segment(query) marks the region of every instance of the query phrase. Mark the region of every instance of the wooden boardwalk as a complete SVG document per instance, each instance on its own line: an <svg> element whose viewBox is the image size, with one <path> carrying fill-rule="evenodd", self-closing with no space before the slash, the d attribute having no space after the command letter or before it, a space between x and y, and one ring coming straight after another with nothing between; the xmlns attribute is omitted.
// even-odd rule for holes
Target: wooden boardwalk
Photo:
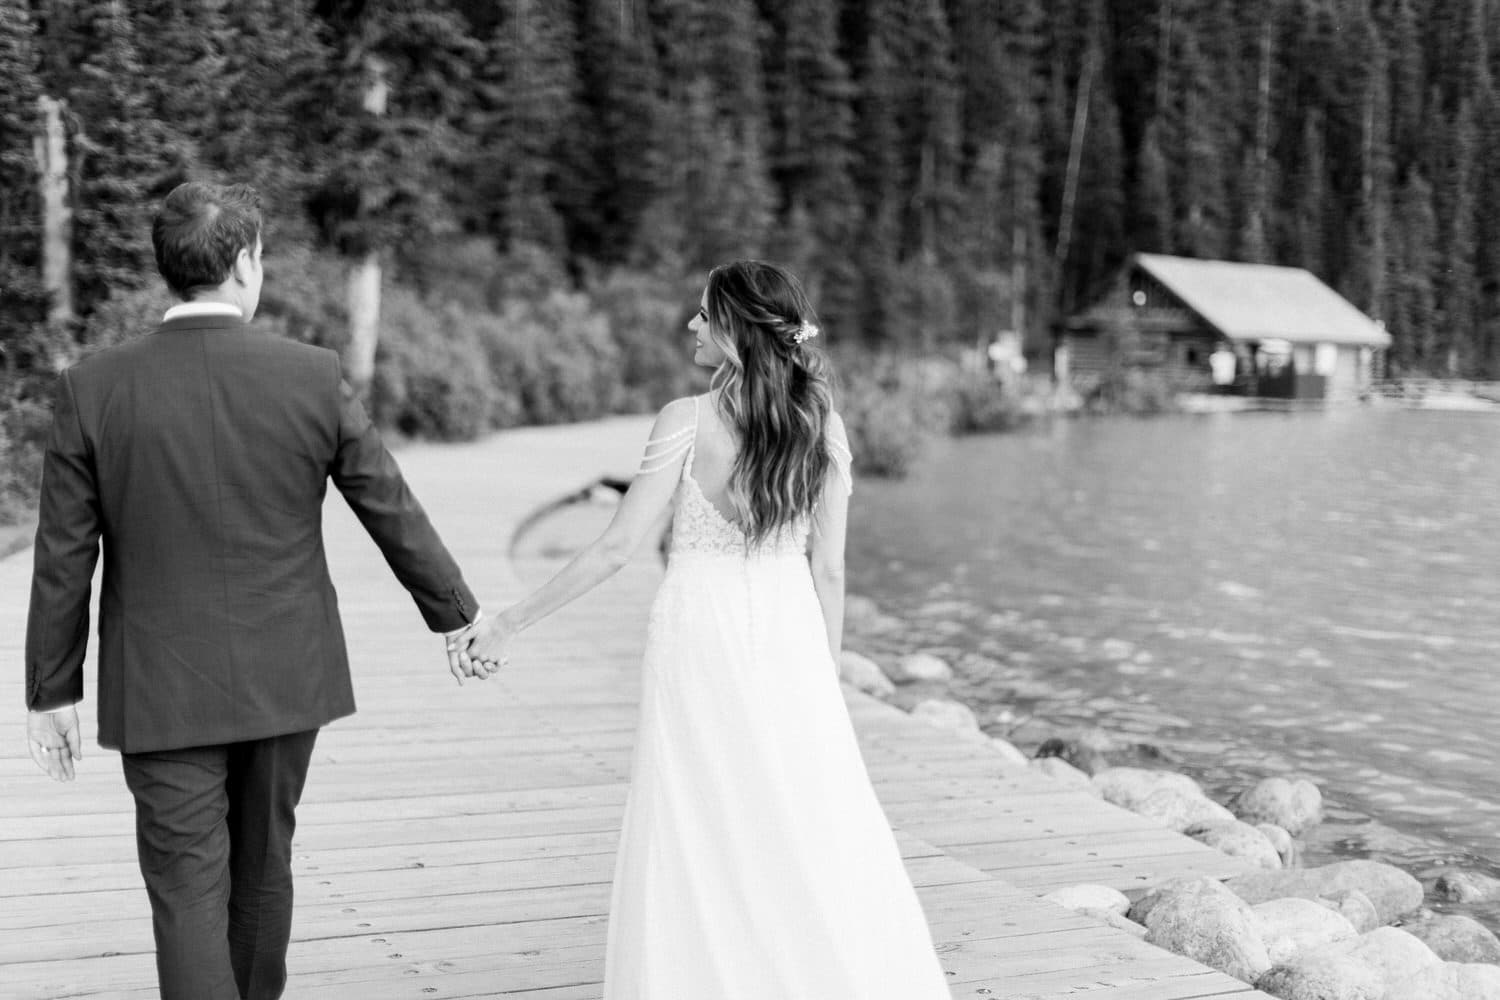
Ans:
<svg viewBox="0 0 1500 1000"><path fill-rule="evenodd" d="M645 610L660 570L646 555L597 592L523 637L501 677L458 687L447 674L440 648L339 499L329 504L329 550L349 635L360 711L322 733L301 810L296 849L298 906L287 996L356 1000L500 997L539 1000L596 1000L600 995L608 891L631 751ZM1182 872L1232 875L1239 863L1094 798L1005 765L987 748L927 727L873 698L846 693L867 761L923 902L955 996L1029 1000L1080 995L1117 1000L1263 997L1240 982L1040 900L1037 894L1083 881L1110 884L1129 892ZM155 997L149 911L134 859L131 808L116 756L93 745L92 666L85 712L86 755L75 784L55 785L34 768L22 745L22 649L30 551L0 561L0 703L12 706L11 738L0 742L0 1000ZM511 530L528 511L606 472L629 469L645 437L646 423L624 419L577 427L513 431L473 445L412 447L399 460L483 600L493 606L520 593L518 570L506 557Z"/></svg>

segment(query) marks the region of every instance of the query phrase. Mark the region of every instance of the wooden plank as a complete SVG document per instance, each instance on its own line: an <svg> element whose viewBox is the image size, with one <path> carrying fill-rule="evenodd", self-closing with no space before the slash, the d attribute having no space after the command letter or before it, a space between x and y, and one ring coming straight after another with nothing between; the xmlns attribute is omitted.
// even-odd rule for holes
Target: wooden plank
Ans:
<svg viewBox="0 0 1500 1000"><path fill-rule="evenodd" d="M360 711L322 733L301 809L295 849L298 899L288 995L351 1000L493 997L598 1000L613 862L635 732L646 605L659 573L650 562L634 564L595 594L522 638L506 673L489 682L454 686L409 601L341 504L329 506L328 548L349 635ZM1103 880L1132 890L1167 873L1240 870L1217 853L1000 757L989 746L934 729L875 699L847 690L844 696L876 791L890 819L956 997L1048 998L1085 995L1108 1000L1182 1000L1263 996L1226 977L1036 898L1038 892L1064 884ZM0 996L139 1000L156 996L148 908L134 863L133 806L121 780L118 754L93 748L91 708L84 706L86 758L77 783L50 785L16 752L0 759ZM607 422L586 428L511 432L471 446L407 449L401 461L441 531L466 540L465 565L487 605L520 594L518 575L548 572L540 561L514 566L503 559L507 528L545 498L576 488L620 450L638 449L645 426ZM29 568L0 559L0 649L18 657ZM460 488L476 468L504 469L507 490L477 492ZM0 675L0 700L20 701L18 672Z"/></svg>

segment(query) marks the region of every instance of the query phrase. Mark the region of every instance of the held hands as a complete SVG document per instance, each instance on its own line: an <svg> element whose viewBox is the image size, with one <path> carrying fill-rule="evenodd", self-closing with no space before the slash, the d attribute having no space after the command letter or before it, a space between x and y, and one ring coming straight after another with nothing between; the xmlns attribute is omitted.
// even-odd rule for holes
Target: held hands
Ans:
<svg viewBox="0 0 1500 1000"><path fill-rule="evenodd" d="M508 664L505 648L519 630L506 613L502 613L492 618L478 623L468 634L465 654L474 666L474 677L486 678Z"/></svg>
<svg viewBox="0 0 1500 1000"><path fill-rule="evenodd" d="M75 778L74 761L81 760L81 742L78 717L76 707L54 712L27 712L27 742L31 757L48 775L58 781L71 781Z"/></svg>
<svg viewBox="0 0 1500 1000"><path fill-rule="evenodd" d="M503 647L518 631L503 614L494 618L487 619L482 616L460 630L444 634L445 648L451 672L461 686L465 677L487 678L509 663L503 652Z"/></svg>

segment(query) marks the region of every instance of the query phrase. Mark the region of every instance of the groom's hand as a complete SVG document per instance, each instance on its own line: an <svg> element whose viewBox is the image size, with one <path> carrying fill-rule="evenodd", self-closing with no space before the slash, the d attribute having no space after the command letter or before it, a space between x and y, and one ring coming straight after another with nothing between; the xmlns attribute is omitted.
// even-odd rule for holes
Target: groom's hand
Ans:
<svg viewBox="0 0 1500 1000"><path fill-rule="evenodd" d="M27 712L27 743L32 759L56 781L71 781L75 776L73 761L81 759L81 740L76 707L53 712Z"/></svg>
<svg viewBox="0 0 1500 1000"><path fill-rule="evenodd" d="M465 676L475 676L475 666L468 653L468 647L478 622L478 618L462 628L443 635L445 650L451 672L461 686Z"/></svg>

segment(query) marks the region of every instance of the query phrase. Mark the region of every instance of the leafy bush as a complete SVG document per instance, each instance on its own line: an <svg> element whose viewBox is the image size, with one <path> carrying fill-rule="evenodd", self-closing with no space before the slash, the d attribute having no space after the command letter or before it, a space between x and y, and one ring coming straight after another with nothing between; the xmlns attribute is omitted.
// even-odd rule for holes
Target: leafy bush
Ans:
<svg viewBox="0 0 1500 1000"><path fill-rule="evenodd" d="M619 270L589 289L598 309L608 318L609 327L620 352L618 377L621 382L618 403L621 410L636 412L652 411L672 399L699 391L706 381L706 374L692 365L692 337L685 327L699 291L638 272Z"/></svg>
<svg viewBox="0 0 1500 1000"><path fill-rule="evenodd" d="M40 486L42 459L46 436L50 425L50 404L43 401L39 393L22 396L18 394L9 400L0 399L0 525L18 524L34 509Z"/></svg>
<svg viewBox="0 0 1500 1000"><path fill-rule="evenodd" d="M265 259L265 278L255 322L258 327L301 341L343 352L349 338L347 297L348 262L333 254L314 251L299 242L277 243L273 242Z"/></svg>
<svg viewBox="0 0 1500 1000"><path fill-rule="evenodd" d="M1022 383L1018 380L1004 384L985 371L964 370L955 373L948 390L951 431L956 434L988 433L1012 430L1028 422L1031 417L1020 396Z"/></svg>
<svg viewBox="0 0 1500 1000"><path fill-rule="evenodd" d="M404 434L444 440L472 439L489 427L490 403L495 386L480 339L466 312L456 305L435 310L408 289L388 287L382 297L379 343L370 394L372 415L380 425L393 427Z"/></svg>
<svg viewBox="0 0 1500 1000"><path fill-rule="evenodd" d="M1169 373L1135 368L1125 368L1096 375L1082 375L1075 378L1073 383L1088 412L1101 414L1151 415L1179 411L1178 397L1184 388Z"/></svg>
<svg viewBox="0 0 1500 1000"><path fill-rule="evenodd" d="M611 337L608 320L581 294L555 291L539 302L510 301L500 316L478 317L474 329L488 363L499 404L492 407L491 424L504 427L516 423L547 424L589 419L614 411L619 387L619 351Z"/></svg>
<svg viewBox="0 0 1500 1000"><path fill-rule="evenodd" d="M85 322L83 341L85 354L120 344L151 332L158 326L165 311L178 300L158 282L152 287L118 291L101 301Z"/></svg>
<svg viewBox="0 0 1500 1000"><path fill-rule="evenodd" d="M913 463L948 422L947 410L941 401L944 374L941 366L909 359L882 357L870 362L858 361L840 370L840 410L845 420L857 471L865 474L898 478L906 475Z"/></svg>

